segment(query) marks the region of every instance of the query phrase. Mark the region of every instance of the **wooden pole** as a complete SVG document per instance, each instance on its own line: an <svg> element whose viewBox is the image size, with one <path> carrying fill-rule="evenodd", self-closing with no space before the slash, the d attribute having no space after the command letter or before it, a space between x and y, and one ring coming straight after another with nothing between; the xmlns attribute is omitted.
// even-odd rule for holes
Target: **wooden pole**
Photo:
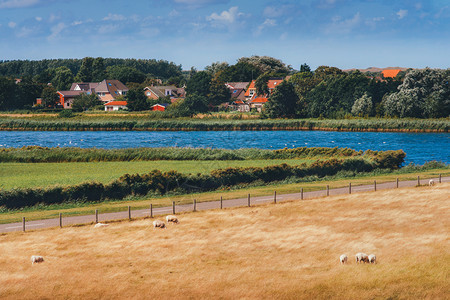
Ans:
<svg viewBox="0 0 450 300"><path fill-rule="evenodd" d="M375 179L374 182L374 191L377 191L377 184Z"/></svg>
<svg viewBox="0 0 450 300"><path fill-rule="evenodd" d="M131 206L128 206L128 215L130 221L131 219Z"/></svg>
<svg viewBox="0 0 450 300"><path fill-rule="evenodd" d="M303 188L301 188L301 199L302 201L304 197L303 196L304 192L303 194Z"/></svg>
<svg viewBox="0 0 450 300"><path fill-rule="evenodd" d="M396 178L396 187L399 188L399 178Z"/></svg>
<svg viewBox="0 0 450 300"><path fill-rule="evenodd" d="M420 187L420 176L417 176L417 183Z"/></svg>
<svg viewBox="0 0 450 300"><path fill-rule="evenodd" d="M351 181L349 184L349 194L351 194Z"/></svg>
<svg viewBox="0 0 450 300"><path fill-rule="evenodd" d="M59 225L61 229L62 227L62 213L59 213Z"/></svg>
<svg viewBox="0 0 450 300"><path fill-rule="evenodd" d="M220 208L223 209L223 198L221 195L220 200Z"/></svg>
<svg viewBox="0 0 450 300"><path fill-rule="evenodd" d="M22 222L23 232L27 231L26 230L25 226L26 220L25 222L25 217L22 218Z"/></svg>
<svg viewBox="0 0 450 300"><path fill-rule="evenodd" d="M153 218L153 206L154 205L150 204L150 217Z"/></svg>
<svg viewBox="0 0 450 300"><path fill-rule="evenodd" d="M95 222L98 223L98 209L96 209L95 212Z"/></svg>
<svg viewBox="0 0 450 300"><path fill-rule="evenodd" d="M442 179L442 177L440 173L439 175L439 183L441 183Z"/></svg>
<svg viewBox="0 0 450 300"><path fill-rule="evenodd" d="M252 206L251 205L250 198L250 194L248 194L248 207Z"/></svg>
<svg viewBox="0 0 450 300"><path fill-rule="evenodd" d="M276 191L274 191L274 204L278 203L277 202L276 195Z"/></svg>
<svg viewBox="0 0 450 300"><path fill-rule="evenodd" d="M326 195L329 196L329 185L327 185L326 190L327 191Z"/></svg>
<svg viewBox="0 0 450 300"><path fill-rule="evenodd" d="M196 199L194 199L193 202L193 210L195 213L196 209Z"/></svg>
<svg viewBox="0 0 450 300"><path fill-rule="evenodd" d="M173 214L177 213L175 211L175 201L173 201L172 204Z"/></svg>

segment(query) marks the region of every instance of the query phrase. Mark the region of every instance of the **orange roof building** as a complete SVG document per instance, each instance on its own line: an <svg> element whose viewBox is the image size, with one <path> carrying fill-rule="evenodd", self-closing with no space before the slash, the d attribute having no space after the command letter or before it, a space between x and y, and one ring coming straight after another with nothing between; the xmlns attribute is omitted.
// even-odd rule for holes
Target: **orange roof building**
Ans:
<svg viewBox="0 0 450 300"><path fill-rule="evenodd" d="M395 78L401 70L399 69L394 69L390 70L383 70L382 73L383 77L386 78Z"/></svg>

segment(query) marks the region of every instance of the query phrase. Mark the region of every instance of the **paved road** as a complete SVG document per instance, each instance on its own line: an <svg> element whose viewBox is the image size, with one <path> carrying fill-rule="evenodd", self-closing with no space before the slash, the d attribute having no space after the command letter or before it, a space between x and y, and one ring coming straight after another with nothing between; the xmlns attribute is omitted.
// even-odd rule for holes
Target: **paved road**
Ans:
<svg viewBox="0 0 450 300"><path fill-rule="evenodd" d="M26 230L40 229L60 226L60 218L50 219L31 221L26 221L25 226ZM92 214L88 215L67 217L62 218L62 225L65 226L80 224L88 224L96 221L96 216ZM128 219L129 215L128 211L121 212L98 214L98 221L102 222L115 220ZM238 198L240 199L223 200L222 205L223 208L246 206L248 205L248 198ZM23 223L0 224L0 233L19 231L23 231ZM221 201L212 201L208 202L201 202L196 204L196 210L203 210L218 209L221 205ZM276 195L276 201L279 202L293 200L301 200L302 196L301 193ZM303 192L303 200L327 196L327 190L318 191ZM274 195L269 196L251 197L250 200L251 205L262 203L274 202ZM370 185L352 186L351 193L366 192L375 190L375 184ZM153 209L153 216L163 215L173 213L173 206L169 207L162 207ZM131 211L131 218L140 218L150 216L150 208L143 210L137 210ZM397 187L397 182L376 183L376 190L393 189ZM349 193L350 187L329 189L329 195L331 196ZM194 210L193 204L186 204L182 205L176 205L175 209L176 213ZM399 187L412 187L417 185L417 180L411 181L399 181ZM442 177L441 182L450 182L450 177ZM429 179L423 179L420 184L428 184ZM432 178L437 183L440 178Z"/></svg>

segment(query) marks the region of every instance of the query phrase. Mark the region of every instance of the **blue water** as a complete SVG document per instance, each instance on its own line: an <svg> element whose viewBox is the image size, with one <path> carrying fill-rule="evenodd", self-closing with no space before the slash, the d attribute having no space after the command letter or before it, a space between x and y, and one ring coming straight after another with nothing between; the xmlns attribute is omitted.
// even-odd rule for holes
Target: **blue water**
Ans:
<svg viewBox="0 0 450 300"><path fill-rule="evenodd" d="M450 163L450 135L446 133L388 133L366 132L305 131L224 131L186 132L182 131L172 132L103 131L89 132L72 131L68 132L38 131L8 132L2 131L0 135L0 148L9 147L19 147L31 145L36 145L49 147L116 148L157 147L181 147L237 149L244 148L275 149L301 147L345 147L357 150L396 150L401 149L406 152L406 164L412 162L416 164L422 164L428 161L435 160Z"/></svg>

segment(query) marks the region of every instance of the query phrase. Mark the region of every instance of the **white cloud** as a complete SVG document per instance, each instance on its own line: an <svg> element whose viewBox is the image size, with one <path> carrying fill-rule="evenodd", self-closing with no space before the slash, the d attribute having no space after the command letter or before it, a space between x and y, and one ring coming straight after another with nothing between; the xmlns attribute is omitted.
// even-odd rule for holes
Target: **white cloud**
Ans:
<svg viewBox="0 0 450 300"><path fill-rule="evenodd" d="M35 16L35 20L39 22L42 21L42 17L37 16L36 18Z"/></svg>
<svg viewBox="0 0 450 300"><path fill-rule="evenodd" d="M63 29L64 30L67 26L63 23L61 22L51 28L51 35L46 39L51 40L52 40L56 39Z"/></svg>
<svg viewBox="0 0 450 300"><path fill-rule="evenodd" d="M8 27L12 28L12 29L16 27L17 24L16 23L11 21L11 22L8 23Z"/></svg>
<svg viewBox="0 0 450 300"><path fill-rule="evenodd" d="M105 17L101 20L106 21L121 21L126 20L126 17L122 15L117 14L113 14L109 13L108 16Z"/></svg>
<svg viewBox="0 0 450 300"><path fill-rule="evenodd" d="M276 20L272 19L266 19L262 24L258 26L257 30L255 31L255 35L258 36L261 34L264 29L269 27L273 27L277 25Z"/></svg>
<svg viewBox="0 0 450 300"><path fill-rule="evenodd" d="M119 26L110 24L108 25L104 25L100 26L98 32L101 34L109 34L113 32L117 31L118 27Z"/></svg>
<svg viewBox="0 0 450 300"><path fill-rule="evenodd" d="M397 14L399 19L402 19L407 16L408 12L408 10L405 10L401 9L395 14Z"/></svg>
<svg viewBox="0 0 450 300"><path fill-rule="evenodd" d="M18 33L17 32L17 37L23 38L26 37L31 36L35 31L35 29L27 27L22 27Z"/></svg>
<svg viewBox="0 0 450 300"><path fill-rule="evenodd" d="M180 15L180 13L176 10L174 9L169 13L169 17L176 17Z"/></svg>
<svg viewBox="0 0 450 300"><path fill-rule="evenodd" d="M284 41L288 39L288 33L286 32L282 34L281 33L280 40Z"/></svg>
<svg viewBox="0 0 450 300"><path fill-rule="evenodd" d="M37 0L0 0L0 8L22 8L31 6L39 3L41 1Z"/></svg>
<svg viewBox="0 0 450 300"><path fill-rule="evenodd" d="M355 27L361 23L361 15L358 11L351 19L347 19L341 20L343 19L339 16L333 17L332 20L332 24L331 24L325 29L325 33L329 33L327 34L334 33L348 33L352 31Z"/></svg>
<svg viewBox="0 0 450 300"><path fill-rule="evenodd" d="M53 22L59 19L60 19L60 17L53 14L51 14L49 18L49 22Z"/></svg>
<svg viewBox="0 0 450 300"><path fill-rule="evenodd" d="M220 24L231 25L235 23L239 17L243 16L243 13L238 12L238 8L236 5L235 7L231 7L228 11L223 11L219 16L216 12L207 17L206 19L216 24Z"/></svg>

